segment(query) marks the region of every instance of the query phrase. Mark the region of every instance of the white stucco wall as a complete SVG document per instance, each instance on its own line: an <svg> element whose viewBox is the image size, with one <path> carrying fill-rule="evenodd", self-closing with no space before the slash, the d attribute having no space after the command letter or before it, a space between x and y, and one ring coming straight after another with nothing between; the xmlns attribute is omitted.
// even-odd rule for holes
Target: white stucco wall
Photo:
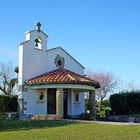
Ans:
<svg viewBox="0 0 140 140"><path fill-rule="evenodd" d="M22 96L24 100L24 102L28 103L24 105L24 108L27 108L27 110L24 110L24 114L30 115L33 114L31 115L40 114L47 114L47 93L46 91L42 93L44 93L44 98L43 100L39 100L39 92L38 92L34 90L29 90L28 92L24 92Z"/></svg>
<svg viewBox="0 0 140 140"><path fill-rule="evenodd" d="M26 35L30 36L30 40L24 43L19 46L19 85L23 85L25 81L43 73L45 73L47 69L46 66L46 58L47 42L47 36L46 36L41 32L37 32L36 30L32 32L28 32ZM42 38L42 49L40 50L35 48L35 38L38 37Z"/></svg>
<svg viewBox="0 0 140 140"><path fill-rule="evenodd" d="M30 115L33 114L31 115L42 114L47 114L47 90L43 91L44 95L44 98L41 102L39 99L39 91L33 90L28 90L28 92L24 92L22 95L22 97L27 104L24 105L24 108L27 108L27 110L24 110L24 114ZM75 92L71 91L68 94L68 107L67 105L68 115L70 116L74 116L72 117L80 115L85 112L85 107L84 92L79 92L79 102L75 102Z"/></svg>
<svg viewBox="0 0 140 140"><path fill-rule="evenodd" d="M71 91L73 92L70 94L68 94L68 115L71 116L77 116L82 114L80 113L85 113L85 105L84 92L79 92L79 102L76 102L75 99L75 92Z"/></svg>
<svg viewBox="0 0 140 140"><path fill-rule="evenodd" d="M64 51L63 50L62 48L58 47L59 48L48 50L47 53L47 60L46 58L47 64L49 64L47 67L47 71L51 71L55 69L56 69L56 67L54 61L57 55L61 56L59 57L64 57L64 68L79 74L82 75L84 75L84 68L80 65L70 56Z"/></svg>

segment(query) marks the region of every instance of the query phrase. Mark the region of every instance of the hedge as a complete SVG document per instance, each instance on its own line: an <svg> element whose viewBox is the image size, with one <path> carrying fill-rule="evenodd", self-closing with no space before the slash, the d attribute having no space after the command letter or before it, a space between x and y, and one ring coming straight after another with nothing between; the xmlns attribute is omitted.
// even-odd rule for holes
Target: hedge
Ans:
<svg viewBox="0 0 140 140"><path fill-rule="evenodd" d="M113 114L118 115L125 115L132 114L138 112L140 112L140 91L134 91L130 92L123 92L111 95L110 98L110 104Z"/></svg>
<svg viewBox="0 0 140 140"><path fill-rule="evenodd" d="M18 110L18 100L17 102L18 98L16 95L0 95L0 112L14 112Z"/></svg>

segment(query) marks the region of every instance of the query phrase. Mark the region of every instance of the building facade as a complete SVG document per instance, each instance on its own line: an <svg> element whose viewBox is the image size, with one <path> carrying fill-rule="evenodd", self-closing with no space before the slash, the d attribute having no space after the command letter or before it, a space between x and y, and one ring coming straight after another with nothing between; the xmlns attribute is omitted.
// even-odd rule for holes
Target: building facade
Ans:
<svg viewBox="0 0 140 140"><path fill-rule="evenodd" d="M47 42L48 36L40 29L41 25L40 23L37 23L35 30L29 31L25 33L26 39L24 42L20 43L19 48L19 71L18 80L19 90L18 95L19 101L20 115L32 116L43 115L47 117L50 116L58 119L70 117L77 117L85 112L85 92L90 92L94 101L95 95L95 89L100 87L99 83L88 78L84 77L84 67L68 53L64 49L60 47L55 48L51 49L48 49ZM91 98L93 113L95 116L95 102L92 102Z"/></svg>

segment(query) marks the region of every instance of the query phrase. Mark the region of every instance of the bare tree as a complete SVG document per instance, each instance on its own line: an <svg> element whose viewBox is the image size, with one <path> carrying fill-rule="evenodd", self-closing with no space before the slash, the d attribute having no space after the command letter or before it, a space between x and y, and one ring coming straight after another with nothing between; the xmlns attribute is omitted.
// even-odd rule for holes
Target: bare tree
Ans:
<svg viewBox="0 0 140 140"><path fill-rule="evenodd" d="M99 82L100 84L100 90L99 88L97 95L98 93L98 98L100 101L100 109L102 109L102 103L105 97L107 97L108 94L114 91L115 88L116 90L117 84L117 80L115 80L113 74L112 74L108 72L103 71L95 72L95 73L89 70L87 70L86 74L88 78L92 79Z"/></svg>
<svg viewBox="0 0 140 140"><path fill-rule="evenodd" d="M0 91L5 94L8 95L6 94L11 94L15 85L16 85L17 79L16 77L15 79L14 70L12 66L12 63L6 63L8 64L0 63Z"/></svg>
<svg viewBox="0 0 140 140"><path fill-rule="evenodd" d="M123 92L128 91L139 91L140 90L140 86L137 84L132 80L129 82L121 80L120 79L119 86L119 92L125 91Z"/></svg>

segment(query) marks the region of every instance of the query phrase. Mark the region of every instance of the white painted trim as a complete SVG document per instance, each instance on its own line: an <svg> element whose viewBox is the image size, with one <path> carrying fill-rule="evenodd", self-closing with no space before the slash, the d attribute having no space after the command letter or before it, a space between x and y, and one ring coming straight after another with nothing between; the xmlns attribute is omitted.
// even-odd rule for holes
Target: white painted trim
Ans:
<svg viewBox="0 0 140 140"><path fill-rule="evenodd" d="M33 29L35 30L27 31L26 30L25 34L32 33L30 32L39 31L37 29ZM49 36L41 30L40 31L42 33L47 37Z"/></svg>
<svg viewBox="0 0 140 140"><path fill-rule="evenodd" d="M95 90L95 87L91 86L84 85L80 85L66 84L50 84L46 85L30 85L28 86L30 90L31 89L41 89L54 88L62 88L75 89L89 90Z"/></svg>

